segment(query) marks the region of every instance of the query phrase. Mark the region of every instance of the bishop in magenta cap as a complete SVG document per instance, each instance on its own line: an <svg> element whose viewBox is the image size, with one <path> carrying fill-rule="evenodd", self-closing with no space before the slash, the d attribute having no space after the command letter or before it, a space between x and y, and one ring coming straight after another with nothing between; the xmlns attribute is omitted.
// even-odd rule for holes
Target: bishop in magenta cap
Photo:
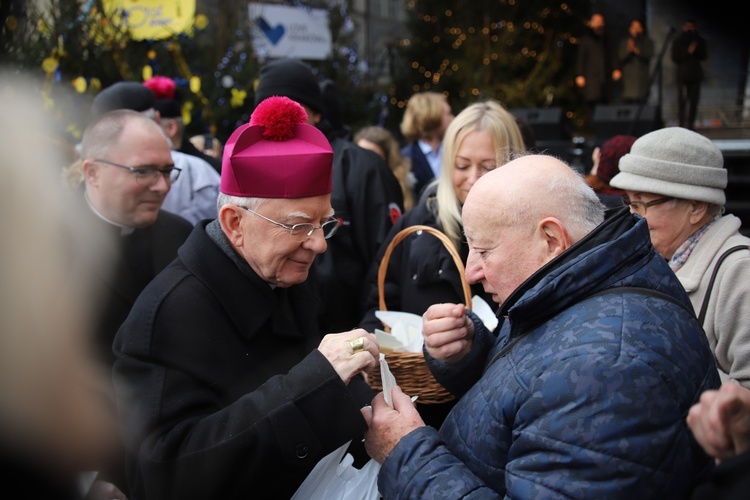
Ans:
<svg viewBox="0 0 750 500"><path fill-rule="evenodd" d="M272 198L304 198L332 193L332 172L333 152L328 140L322 132L307 123L307 114L301 105L286 97L273 96L261 101L251 116L250 122L236 129L225 144L221 174L220 191L227 195L243 197Z"/></svg>

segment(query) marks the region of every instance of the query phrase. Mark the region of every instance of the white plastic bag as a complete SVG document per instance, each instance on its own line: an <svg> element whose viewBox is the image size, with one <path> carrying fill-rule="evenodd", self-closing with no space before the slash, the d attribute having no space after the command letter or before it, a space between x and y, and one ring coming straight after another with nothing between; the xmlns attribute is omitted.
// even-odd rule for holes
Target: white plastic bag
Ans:
<svg viewBox="0 0 750 500"><path fill-rule="evenodd" d="M372 458L360 469L353 467L353 457L345 451L349 448L350 441L320 460L292 497L291 500L308 500L312 499L329 500L378 500L382 498L377 487L377 479L381 465Z"/></svg>

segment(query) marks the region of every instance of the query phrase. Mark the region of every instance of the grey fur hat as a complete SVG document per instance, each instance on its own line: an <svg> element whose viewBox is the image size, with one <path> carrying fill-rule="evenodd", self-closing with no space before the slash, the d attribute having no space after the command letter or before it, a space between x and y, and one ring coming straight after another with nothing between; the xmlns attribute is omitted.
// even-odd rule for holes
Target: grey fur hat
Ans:
<svg viewBox="0 0 750 500"><path fill-rule="evenodd" d="M619 189L670 196L682 199L702 201L723 206L726 201L724 190L727 185L727 176L722 153L714 143L703 135L681 127L667 127L645 134L634 142L629 153L623 156L619 162L619 173L611 180L610 185Z"/></svg>

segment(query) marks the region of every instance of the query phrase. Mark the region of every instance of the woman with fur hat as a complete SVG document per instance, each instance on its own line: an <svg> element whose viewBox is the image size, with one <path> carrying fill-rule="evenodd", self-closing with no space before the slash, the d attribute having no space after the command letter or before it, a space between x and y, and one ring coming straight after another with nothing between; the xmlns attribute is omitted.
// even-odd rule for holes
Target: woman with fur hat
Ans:
<svg viewBox="0 0 750 500"><path fill-rule="evenodd" d="M724 213L727 176L721 151L708 139L702 135L681 127L669 127L648 133L635 141L629 153L619 161L620 173L613 178L610 184L627 192L624 201L632 211L646 218L654 247L667 260L688 293L698 318L702 323L723 380L732 379L750 388L750 331L747 327L750 317L750 239L740 234L741 221L734 215Z"/></svg>

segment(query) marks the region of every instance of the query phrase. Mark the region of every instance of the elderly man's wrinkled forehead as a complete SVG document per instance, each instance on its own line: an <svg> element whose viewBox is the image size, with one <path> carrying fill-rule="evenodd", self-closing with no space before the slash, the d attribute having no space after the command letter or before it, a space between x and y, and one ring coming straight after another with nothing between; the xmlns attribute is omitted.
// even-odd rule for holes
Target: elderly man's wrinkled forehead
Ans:
<svg viewBox="0 0 750 500"><path fill-rule="evenodd" d="M541 155L527 155L515 159L481 177L474 185L468 195L463 210L471 212L476 208L486 210L491 208L500 209L506 204L508 198L525 195L527 189L533 189L535 171L546 161Z"/></svg>
<svg viewBox="0 0 750 500"><path fill-rule="evenodd" d="M533 218L534 214L553 212L562 208L557 206L560 193L555 192L556 179L573 175L571 169L558 159L548 155L535 154L522 156L482 176L470 190L463 208L464 225L471 225L473 221L499 226L518 225Z"/></svg>

